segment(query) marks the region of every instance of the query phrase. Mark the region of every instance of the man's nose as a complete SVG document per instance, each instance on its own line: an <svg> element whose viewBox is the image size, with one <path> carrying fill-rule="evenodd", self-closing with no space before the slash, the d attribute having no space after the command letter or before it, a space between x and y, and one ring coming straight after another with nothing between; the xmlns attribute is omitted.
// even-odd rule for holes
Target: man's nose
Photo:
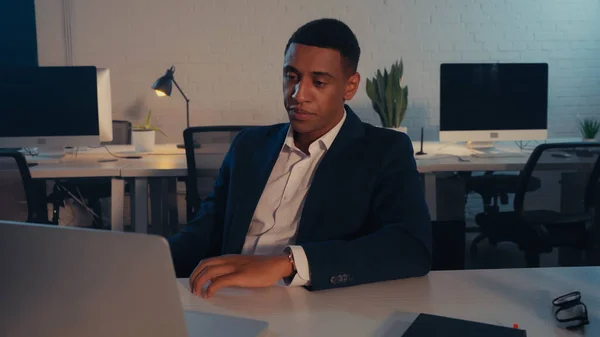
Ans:
<svg viewBox="0 0 600 337"><path fill-rule="evenodd" d="M297 103L301 103L307 100L307 81L303 80L300 80L294 87L294 92L292 96L292 97Z"/></svg>

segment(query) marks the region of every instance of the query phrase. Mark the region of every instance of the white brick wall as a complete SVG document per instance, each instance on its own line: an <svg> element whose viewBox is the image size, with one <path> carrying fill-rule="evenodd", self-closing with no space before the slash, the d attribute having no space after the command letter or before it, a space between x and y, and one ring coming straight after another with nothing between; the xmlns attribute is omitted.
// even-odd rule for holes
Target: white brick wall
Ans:
<svg viewBox="0 0 600 337"><path fill-rule="evenodd" d="M155 122L169 134L168 140L159 135L159 142L179 142L185 122L183 99L175 92L171 98L157 98L150 89L151 83L173 63L176 67L176 77L191 100L192 125L229 124L269 124L285 120L281 94L281 69L284 45L294 30L308 20L329 16L343 19L355 31L363 51L359 69L363 76L362 88L350 104L366 122L379 123L364 92L364 79L383 67L402 57L405 64L405 82L410 88L410 103L406 124L414 138L422 125L427 127L432 138L436 138L439 110L439 65L443 62L548 62L550 67L549 118L551 136L576 135L576 116L600 116L600 25L596 22L600 12L600 2L596 0L396 0L365 1L361 0L180 0L168 2L161 0L88 0L72 2L73 56L75 65L92 65L111 68L115 118L139 119L150 107L155 113ZM65 63L61 0L37 0L36 5L39 58L40 65L60 65Z"/></svg>

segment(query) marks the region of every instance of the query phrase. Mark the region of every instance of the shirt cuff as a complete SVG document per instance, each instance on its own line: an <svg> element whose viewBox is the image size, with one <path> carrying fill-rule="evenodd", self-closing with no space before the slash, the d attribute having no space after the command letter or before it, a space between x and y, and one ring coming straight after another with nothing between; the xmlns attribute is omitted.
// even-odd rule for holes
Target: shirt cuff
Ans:
<svg viewBox="0 0 600 337"><path fill-rule="evenodd" d="M310 284L310 277L309 266L306 254L302 246L291 245L285 248L291 250L296 268L296 273L292 279L288 278L284 279L285 285L293 287L305 286Z"/></svg>

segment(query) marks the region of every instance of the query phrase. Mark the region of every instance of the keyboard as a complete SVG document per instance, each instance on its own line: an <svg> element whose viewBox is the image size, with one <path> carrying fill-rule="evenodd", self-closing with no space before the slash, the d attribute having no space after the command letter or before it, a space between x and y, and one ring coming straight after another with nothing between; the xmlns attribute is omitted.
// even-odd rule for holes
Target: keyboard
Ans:
<svg viewBox="0 0 600 337"><path fill-rule="evenodd" d="M473 151L472 156L478 158L518 158L527 157L530 155L529 154L521 152L498 151L489 152Z"/></svg>

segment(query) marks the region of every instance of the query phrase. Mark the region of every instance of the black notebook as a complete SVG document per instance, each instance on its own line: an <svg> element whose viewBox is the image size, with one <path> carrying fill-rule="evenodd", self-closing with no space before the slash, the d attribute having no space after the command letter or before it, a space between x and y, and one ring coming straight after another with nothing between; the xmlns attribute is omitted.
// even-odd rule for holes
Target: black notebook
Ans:
<svg viewBox="0 0 600 337"><path fill-rule="evenodd" d="M527 337L525 330L487 324L464 320L426 314L420 314L401 337L479 337L483 336L488 337Z"/></svg>

